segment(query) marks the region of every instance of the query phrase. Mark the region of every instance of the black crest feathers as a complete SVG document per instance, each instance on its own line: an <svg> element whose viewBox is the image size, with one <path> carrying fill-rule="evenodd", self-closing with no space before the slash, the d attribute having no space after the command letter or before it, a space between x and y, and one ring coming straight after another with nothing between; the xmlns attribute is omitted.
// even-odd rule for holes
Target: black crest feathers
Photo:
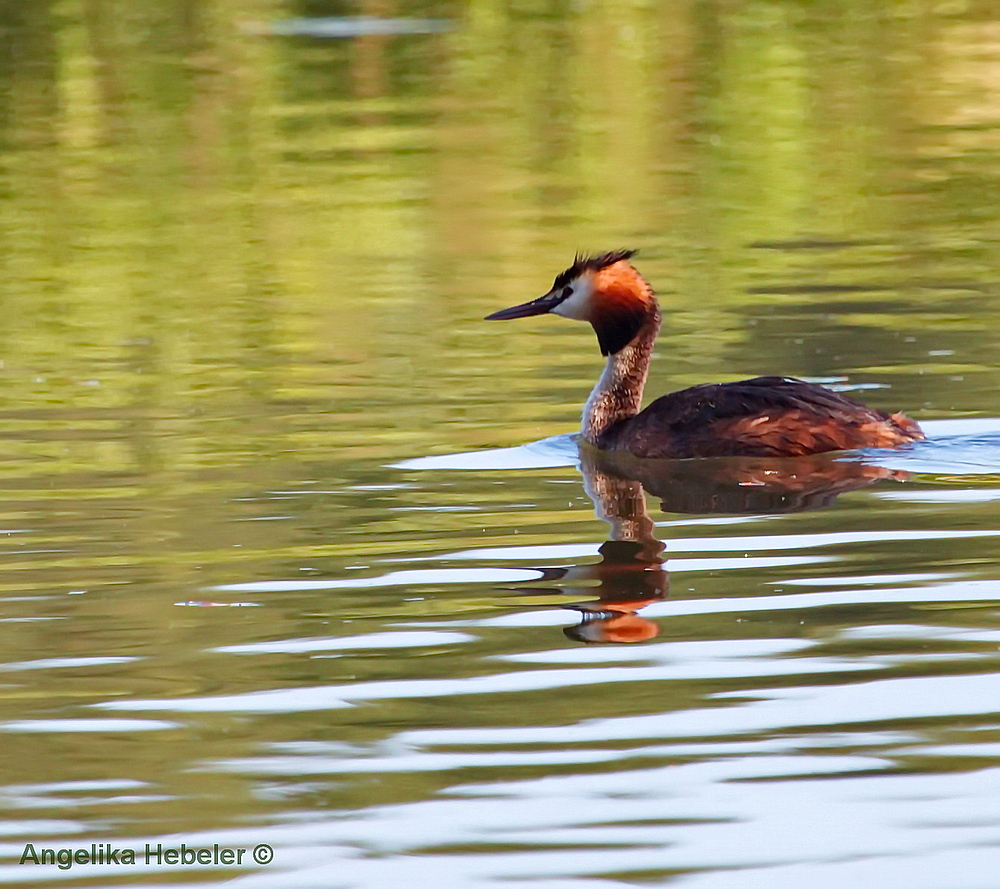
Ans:
<svg viewBox="0 0 1000 889"><path fill-rule="evenodd" d="M572 265L563 272L556 276L553 286L553 290L565 286L586 271L599 271L619 261L629 259L638 252L633 249L623 249L594 256L588 256L581 254L577 254Z"/></svg>

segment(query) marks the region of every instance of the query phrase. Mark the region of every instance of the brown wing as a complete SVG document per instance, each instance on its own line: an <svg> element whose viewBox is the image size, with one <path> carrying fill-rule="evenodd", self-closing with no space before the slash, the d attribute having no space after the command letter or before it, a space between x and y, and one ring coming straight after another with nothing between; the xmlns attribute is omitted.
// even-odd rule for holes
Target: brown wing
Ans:
<svg viewBox="0 0 1000 889"><path fill-rule="evenodd" d="M626 450L638 456L679 458L714 456L794 456L865 447L895 447L924 437L916 423L902 415L891 416L817 385L782 377L760 377L735 383L699 385L661 397L635 417L610 430L602 445L614 450Z"/></svg>

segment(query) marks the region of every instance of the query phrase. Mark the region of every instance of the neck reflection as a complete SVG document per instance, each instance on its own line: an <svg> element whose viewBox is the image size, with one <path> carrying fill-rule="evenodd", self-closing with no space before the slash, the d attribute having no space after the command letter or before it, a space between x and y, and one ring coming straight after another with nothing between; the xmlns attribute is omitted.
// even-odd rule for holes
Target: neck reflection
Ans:
<svg viewBox="0 0 1000 889"><path fill-rule="evenodd" d="M610 525L609 539L598 549L602 560L595 564L540 568L539 584L556 584L559 594L581 598L562 607L580 612L581 623L563 629L568 638L587 643L631 643L649 640L660 633L657 623L638 614L643 607L666 598L670 589L663 544L655 535L655 525L647 509L647 494L659 499L662 511L687 514L777 514L818 509L831 505L839 494L870 486L882 480L906 481L910 474L845 459L843 454L823 454L797 458L722 458L683 460L652 460L599 451L581 441L580 464L585 491L593 502L596 515ZM545 587L518 587L520 593L536 595Z"/></svg>

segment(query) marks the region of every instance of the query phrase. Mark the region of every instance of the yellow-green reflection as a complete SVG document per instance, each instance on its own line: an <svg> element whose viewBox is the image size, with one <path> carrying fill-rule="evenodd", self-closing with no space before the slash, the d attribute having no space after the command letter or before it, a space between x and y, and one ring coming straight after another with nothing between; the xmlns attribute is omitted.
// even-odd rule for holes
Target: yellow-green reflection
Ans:
<svg viewBox="0 0 1000 889"><path fill-rule="evenodd" d="M575 252L634 245L668 312L649 391L756 373L804 374L878 385L866 399L922 418L997 415L998 213L1000 38L990 3L624 2L311 3L286 0L33 0L0 5L0 586L6 663L75 656L138 657L134 663L10 673L0 695L1 720L92 716L89 704L136 697L171 698L410 676L482 675L498 668L493 656L563 641L539 628L500 627L470 654L432 645L417 658L238 659L211 650L265 639L378 632L398 624L514 613L522 603L503 586L227 594L214 587L259 579L373 577L399 563L454 566L469 549L592 543L604 534L572 470L420 478L384 466L393 459L519 443L571 430L600 363L590 332L549 318L501 328L480 323L483 314L542 293ZM336 738L360 745L390 737L394 726L498 724L518 710L525 725L696 707L719 687L694 681L672 687L669 703L646 691L603 697L556 690L510 703L387 701L330 715L293 714L259 723L211 712L130 745L127 766L108 756L104 738L8 737L2 786L23 782L22 762L36 762L34 782L142 776L151 799L77 811L85 825L114 819L129 833L193 830L285 810L248 778L200 766L256 752L264 742ZM854 547L813 568L703 575L674 588L709 599L817 577L935 574L991 581L995 562L978 537ZM992 528L991 478L981 478L980 500L939 506L845 495L836 510L766 525L779 533ZM269 37L259 24L299 16L352 14L450 19L444 33L344 40ZM780 614L767 629L684 614L669 629L678 639L758 633L826 639L869 613L828 608L804 630L798 615ZM393 780L329 783L299 792L332 809L429 797L448 782L405 773ZM220 610L176 604L237 598L257 606ZM981 602L958 622L989 627L992 617ZM913 618L901 604L884 621Z"/></svg>

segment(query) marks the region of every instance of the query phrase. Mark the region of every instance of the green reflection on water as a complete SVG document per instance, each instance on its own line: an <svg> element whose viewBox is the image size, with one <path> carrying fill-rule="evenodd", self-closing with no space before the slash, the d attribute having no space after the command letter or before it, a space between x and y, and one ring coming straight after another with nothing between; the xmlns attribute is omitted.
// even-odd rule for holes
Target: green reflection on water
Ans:
<svg viewBox="0 0 1000 889"><path fill-rule="evenodd" d="M239 663L207 649L261 638L375 631L394 622L519 610L503 590L475 588L268 594L256 609L177 609L178 600L227 598L212 585L274 577L371 575L391 559L435 558L472 547L595 541L602 532L570 471L501 480L488 472L426 482L383 467L391 459L524 442L571 430L600 363L590 332L549 319L502 327L481 324L483 314L542 293L575 251L635 246L668 311L649 391L764 372L839 378L884 385L863 394L873 403L923 417L997 415L998 214L1000 38L990 4L745 2L451 3L295 3L272 0L136 3L119 0L33 0L0 8L0 524L5 530L0 589L11 595L3 645L11 660L99 653L149 658L122 668L42 672L4 688L3 718L81 713L74 705L134 695L169 697L393 677L400 667L383 656ZM132 772L176 795L137 814L122 802L80 818L116 816L134 831L191 830L282 805L253 796L250 781L190 765L253 752L261 729L207 713L167 739L132 744ZM700 706L720 685L706 681L637 690L598 705L589 689L524 696L524 725ZM473 703L394 701L340 715L339 732L358 745L390 736L394 726L491 725L508 718L511 705L477 697ZM245 23L357 12L453 19L451 33L338 41L260 37ZM869 508L859 495L832 513L795 520L803 534L846 522L855 527L988 527L993 506ZM16 738L11 763L36 758L39 781L124 774L101 744ZM464 653L435 647L420 656L420 676L489 673L492 655L555 644L549 628L500 629ZM349 781L314 791L325 805L357 807L430 795L449 781L405 774L393 782ZM981 543L928 543L923 568L990 577ZM866 616L843 608L802 629L797 615L724 630L729 633L827 634ZM911 551L852 550L850 570L876 575L914 569ZM297 714L267 724L269 739L329 738L329 719ZM710 638L723 632L711 617L683 616L670 629L677 637ZM703 597L732 595L735 583L723 572L693 583ZM798 578L802 569L739 576L748 589Z"/></svg>

